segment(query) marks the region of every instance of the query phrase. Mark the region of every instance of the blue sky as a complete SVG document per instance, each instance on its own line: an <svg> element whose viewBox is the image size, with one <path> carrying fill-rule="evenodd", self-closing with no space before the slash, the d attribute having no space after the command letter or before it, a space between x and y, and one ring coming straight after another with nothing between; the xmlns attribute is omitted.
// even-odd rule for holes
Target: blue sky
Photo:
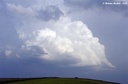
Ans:
<svg viewBox="0 0 128 84"><path fill-rule="evenodd" d="M127 35L128 29L127 31L128 25L128 0L94 0L96 1L90 0L39 0L0 0L0 77L47 77L51 76L58 77L82 77L103 80L117 82L125 84L128 83L128 68L127 64L128 59L127 54L128 56L127 49L128 51L127 44L128 40ZM117 2L121 4L113 4Z"/></svg>

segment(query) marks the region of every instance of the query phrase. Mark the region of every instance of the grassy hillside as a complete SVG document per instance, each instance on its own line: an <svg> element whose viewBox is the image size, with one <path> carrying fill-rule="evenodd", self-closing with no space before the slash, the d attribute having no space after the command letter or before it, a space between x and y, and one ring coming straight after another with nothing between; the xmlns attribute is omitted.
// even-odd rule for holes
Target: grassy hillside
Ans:
<svg viewBox="0 0 128 84"><path fill-rule="evenodd" d="M119 83L106 82L106 81L92 80L88 79L76 78L43 78L39 79L32 79L24 80L16 82L17 81L9 83L3 83L6 84L117 84Z"/></svg>

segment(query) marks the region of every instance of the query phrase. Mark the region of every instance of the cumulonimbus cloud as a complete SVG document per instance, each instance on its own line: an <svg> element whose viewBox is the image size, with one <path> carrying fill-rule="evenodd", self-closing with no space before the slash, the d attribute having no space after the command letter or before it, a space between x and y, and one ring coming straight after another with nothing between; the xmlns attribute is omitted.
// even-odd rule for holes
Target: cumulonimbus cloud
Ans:
<svg viewBox="0 0 128 84"><path fill-rule="evenodd" d="M105 49L104 45L100 44L98 38L93 36L92 32L89 29L86 24L85 24L81 21L71 21L69 17L64 16L60 16L63 14L59 8L55 6L47 6L45 10L41 10L41 12L34 10L30 7L24 8L26 7L20 6L18 6L14 4L7 4L7 11L11 10L11 12L15 12L16 14L26 18L18 18L17 20L23 23L22 24L22 25L13 24L14 27L17 31L17 33L15 32L19 36L18 41L20 37L20 41L25 44L23 46L22 43L18 52L17 47L14 47L16 48L5 52L6 55L16 55L17 57L21 57L21 56L25 57L30 55L36 57L36 56L40 59L50 62L57 62L62 63L60 62L67 63L68 66L105 66L114 67L107 59L105 53ZM29 18L26 17L26 12L24 11L31 12L27 16L29 16ZM45 18L45 15L47 14L43 14L43 13L47 13L48 14L47 16L49 17ZM38 15L43 18L41 19L36 15ZM37 14L35 15L30 15L32 13ZM16 50L17 52L13 51Z"/></svg>
<svg viewBox="0 0 128 84"><path fill-rule="evenodd" d="M99 43L99 39L96 37L94 37L92 33L87 26L83 22L79 21L72 21L68 18L66 17L62 17L57 21L53 22L53 26L52 24L51 28L43 28L39 30L34 31L32 34L33 34L33 38L25 41L26 46L38 46L42 48L46 54L41 54L40 58L44 60L55 62L53 61L63 61L68 62L66 61L71 61L70 64L67 65L72 66L99 66L106 65L110 67L114 67L107 59L105 53L105 49L103 45Z"/></svg>

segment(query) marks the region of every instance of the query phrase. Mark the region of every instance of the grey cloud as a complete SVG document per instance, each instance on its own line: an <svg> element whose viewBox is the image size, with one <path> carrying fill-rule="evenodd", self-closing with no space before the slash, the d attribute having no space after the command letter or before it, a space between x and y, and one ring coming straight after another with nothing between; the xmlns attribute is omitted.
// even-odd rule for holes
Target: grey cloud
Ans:
<svg viewBox="0 0 128 84"><path fill-rule="evenodd" d="M100 9L108 11L120 12L124 14L126 17L128 14L128 5L124 4L122 4L124 2L128 3L128 2L124 1L109 0L64 0L65 5L69 6L70 7L75 7L79 9L80 8L84 8L82 9L87 10ZM116 2L120 2L121 4L121 5L113 5L115 4L111 5L106 5L102 3L106 3L104 2L112 3Z"/></svg>
<svg viewBox="0 0 128 84"><path fill-rule="evenodd" d="M33 4L35 4L35 1L33 0L29 1L31 0L4 0L5 3L8 3L17 5L21 5L25 7L28 7L32 5Z"/></svg>
<svg viewBox="0 0 128 84"><path fill-rule="evenodd" d="M7 9L7 7L5 3L1 0L0 1L0 38L1 42L0 40L0 46L9 45L15 45L20 43L18 37L18 35L15 29L15 26L16 22L14 22L15 18L14 17Z"/></svg>
<svg viewBox="0 0 128 84"><path fill-rule="evenodd" d="M47 6L44 10L43 8L38 11L38 13L37 17L41 18L43 20L48 21L52 19L54 20L58 20L60 16L64 15L63 14L61 10L56 6L52 5L49 5L51 6Z"/></svg>
<svg viewBox="0 0 128 84"><path fill-rule="evenodd" d="M30 55L32 57L37 57L48 53L44 53L46 52L41 48L38 46L32 46L28 47L24 46L19 48L21 49L17 51L19 52L18 53L16 52L15 51L15 55L16 53L20 55L18 56L25 58L23 57L27 58L28 57L29 59Z"/></svg>
<svg viewBox="0 0 128 84"><path fill-rule="evenodd" d="M32 57L37 58L39 57L39 56L47 54L43 49L38 46L33 46L35 45L31 46L28 47L23 45L20 47L18 47L13 50L14 51L14 55L16 55L16 54L20 56L22 58L31 58L29 57L34 58ZM16 50L17 49L19 50Z"/></svg>
<svg viewBox="0 0 128 84"><path fill-rule="evenodd" d="M69 6L72 6L81 7L85 9L89 9L93 7L93 6L97 6L101 4L100 3L103 1L101 0L97 0L99 1L94 0L96 1L92 0L64 0L64 3Z"/></svg>

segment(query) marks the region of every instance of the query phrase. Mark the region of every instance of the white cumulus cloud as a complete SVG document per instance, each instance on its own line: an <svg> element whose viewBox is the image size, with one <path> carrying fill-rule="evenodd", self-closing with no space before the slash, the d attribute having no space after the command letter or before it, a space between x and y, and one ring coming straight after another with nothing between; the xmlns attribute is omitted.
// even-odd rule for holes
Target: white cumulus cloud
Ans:
<svg viewBox="0 0 128 84"><path fill-rule="evenodd" d="M93 36L92 32L89 29L86 24L85 24L81 21L71 21L70 17L68 17L64 16L63 12L59 9L59 7L51 5L46 7L45 9L41 9L38 11L32 9L32 7L25 7L21 5L17 5L8 3L7 6L7 8L13 12L16 12L16 15L20 15L21 17L25 17L26 18L20 18L20 17L17 19L20 23L21 21L21 25L16 25L16 27L14 23L15 30L16 29L20 39L20 41L22 41L24 47L21 47L21 50L20 47L20 46L13 50L13 53L12 52L7 50L5 53L8 56L12 54L15 54L19 57L20 56L24 57L28 56L34 56L49 62L56 62L64 64L66 63L69 66L105 66L114 67L107 59L106 55L105 54L105 47L100 42L99 44L99 39L97 37ZM26 17L26 14L30 16L28 17ZM37 16L38 14L38 18Z"/></svg>
<svg viewBox="0 0 128 84"><path fill-rule="evenodd" d="M58 62L64 61L62 62L72 61L67 65L72 66L102 66L106 65L110 67L114 67L107 59L105 53L105 49L104 45L100 44L98 38L93 36L92 32L89 29L82 21L71 21L69 18L65 17L61 17L58 21L54 21L52 24L52 26L47 27L37 30L36 30L31 34L33 34L33 38L30 39L25 41L25 42L28 47L31 46L37 46L41 47L44 52L48 54L42 54L40 57L41 59L54 62L55 61L60 61Z"/></svg>

